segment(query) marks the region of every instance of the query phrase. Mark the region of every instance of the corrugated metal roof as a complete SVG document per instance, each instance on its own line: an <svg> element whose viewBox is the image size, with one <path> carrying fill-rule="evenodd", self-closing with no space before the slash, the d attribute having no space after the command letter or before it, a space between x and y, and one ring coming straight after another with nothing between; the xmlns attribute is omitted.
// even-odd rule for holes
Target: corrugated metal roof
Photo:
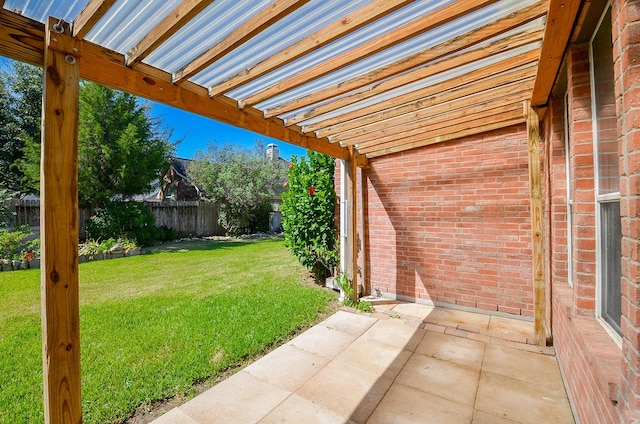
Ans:
<svg viewBox="0 0 640 424"><path fill-rule="evenodd" d="M339 140L340 144L349 145L351 134L367 134L367 128L379 128L371 124L392 119L400 123L406 114L415 114L424 127L423 135L384 141L378 151L367 148L366 155L372 157L432 143L428 117L450 107L451 114L465 114L462 99L469 98L467 107L475 106L474 102L489 102L481 93L490 89L493 96L505 96L511 103L515 97L525 101L532 88L532 77L528 71L536 63L535 53L540 50L547 0L410 0L222 0L199 2L175 0L115 0L86 33L85 39L116 53L134 70L140 63L173 76L176 86L190 82L209 90L213 96L223 96L246 110L255 109L266 116L264 120L325 141ZM4 8L40 22L51 16L70 22L96 3L76 0L6 0ZM502 119L492 116L492 125L485 124L492 111L472 113L469 123L448 129L453 132L476 125L479 131L514 124L515 107ZM490 84L486 88L478 81L481 77ZM504 82L509 75L517 76L515 81ZM187 6L199 7L190 15ZM181 16L189 16L189 20L180 21ZM145 49L140 58L138 49Z"/></svg>

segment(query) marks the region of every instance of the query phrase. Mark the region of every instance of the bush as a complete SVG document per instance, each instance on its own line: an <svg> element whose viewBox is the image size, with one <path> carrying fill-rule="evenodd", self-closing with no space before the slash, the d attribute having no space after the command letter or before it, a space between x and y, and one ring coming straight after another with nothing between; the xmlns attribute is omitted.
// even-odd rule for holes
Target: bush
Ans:
<svg viewBox="0 0 640 424"><path fill-rule="evenodd" d="M161 241L165 241L169 239L175 239L175 232L166 228L159 228L155 227L155 219L150 209L142 203L134 202L113 201L106 204L104 208L96 210L95 214L87 220L86 227L87 236L89 239L100 240L124 238L134 240L139 246L149 246Z"/></svg>
<svg viewBox="0 0 640 424"><path fill-rule="evenodd" d="M304 157L299 160L293 156L287 183L287 191L282 194L282 223L285 233L285 244L300 261L303 265L310 269L317 281L321 281L329 275L338 263L339 259L336 249L335 206L336 198L334 184L334 174L335 164L334 159L328 156L308 150L308 162Z"/></svg>
<svg viewBox="0 0 640 424"><path fill-rule="evenodd" d="M7 230L0 230L0 259L22 260L27 252L32 252L39 251L39 239L29 241L27 238L32 234L28 225L24 225L15 228L11 231Z"/></svg>

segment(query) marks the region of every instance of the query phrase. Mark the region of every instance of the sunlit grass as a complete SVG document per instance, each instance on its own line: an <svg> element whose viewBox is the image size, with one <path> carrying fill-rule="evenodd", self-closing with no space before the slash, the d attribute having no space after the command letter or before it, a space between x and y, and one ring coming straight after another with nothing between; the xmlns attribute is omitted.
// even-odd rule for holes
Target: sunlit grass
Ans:
<svg viewBox="0 0 640 424"><path fill-rule="evenodd" d="M281 239L254 242L195 242L167 245L138 257L80 264L82 394L84 422L91 423L119 422L131 414L138 406L192 391L194 383L213 376L247 359L284 340L293 333L316 322L319 314L329 310L333 294L305 283L305 271L283 246ZM37 423L43 421L39 271L0 272L0 415L1 423Z"/></svg>

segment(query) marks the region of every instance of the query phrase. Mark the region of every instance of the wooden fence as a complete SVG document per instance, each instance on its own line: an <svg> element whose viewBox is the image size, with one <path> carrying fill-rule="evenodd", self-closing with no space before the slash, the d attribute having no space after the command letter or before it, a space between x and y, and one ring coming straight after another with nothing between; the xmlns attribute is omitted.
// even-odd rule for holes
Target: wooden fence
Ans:
<svg viewBox="0 0 640 424"><path fill-rule="evenodd" d="M150 209L155 217L156 226L164 226L174 229L182 236L195 236L199 237L219 235L225 235L224 229L218 223L218 212L217 205L211 203L198 201L182 201L178 202L165 201L161 202L143 202ZM25 200L11 199L6 202L11 210L11 225L28 225L35 228L40 226L40 200ZM86 237L85 222L94 213L93 209L82 206L79 210L79 232L81 240Z"/></svg>

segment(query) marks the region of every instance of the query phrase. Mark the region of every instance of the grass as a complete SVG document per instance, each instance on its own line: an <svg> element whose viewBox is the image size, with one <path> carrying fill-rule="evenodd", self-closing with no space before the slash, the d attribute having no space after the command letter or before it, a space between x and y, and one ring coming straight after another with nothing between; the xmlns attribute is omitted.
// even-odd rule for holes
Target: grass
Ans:
<svg viewBox="0 0 640 424"><path fill-rule="evenodd" d="M292 334L315 323L320 314L332 309L333 294L304 282L306 273L284 247L282 240L205 242L173 243L154 249L141 256L80 264L80 308L83 417L85 423L119 423L141 406L172 397L192 394L196 383L216 375L285 340ZM0 423L37 423L43 421L39 270L0 272Z"/></svg>

